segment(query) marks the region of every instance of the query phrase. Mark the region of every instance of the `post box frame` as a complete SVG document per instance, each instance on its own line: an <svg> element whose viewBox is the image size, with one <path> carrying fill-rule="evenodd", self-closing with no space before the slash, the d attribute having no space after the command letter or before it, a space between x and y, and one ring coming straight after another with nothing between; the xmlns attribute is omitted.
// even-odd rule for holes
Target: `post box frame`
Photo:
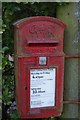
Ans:
<svg viewBox="0 0 80 120"><path fill-rule="evenodd" d="M23 118L47 118L53 116L60 116L62 111L63 105L63 87L64 81L63 83L64 77L64 59L63 46L64 30L65 26L63 22L55 18L50 17L46 16L36 16L38 17L34 17L26 19L19 21L14 24L15 28L15 65L16 91L16 97L17 105L20 117ZM56 77L55 82L56 86L55 91L55 106L46 107L36 108L30 108L30 69L44 69L47 68L55 68L56 70ZM50 38L52 37L49 36L49 39L45 37L45 32L44 29L47 28L49 29L49 32L54 29L53 26L55 27L55 30L48 34L50 35L54 34L54 37ZM41 57L46 57L47 59L47 64L43 65L40 65L39 62L39 58ZM38 38L36 35L35 39L33 39L35 34L34 32L36 28L37 29L39 28L40 30L37 32ZM41 38L39 39L39 35L43 37L41 41L40 40ZM35 45L41 44L41 46L39 47ZM40 28L38 24L43 25ZM30 34L33 34L33 37L30 37ZM32 31L30 27L34 27L33 28L33 31ZM37 28L32 26L36 26L37 24L38 28ZM29 47L29 44L32 44L32 46L30 45ZM29 29L30 33L28 31ZM47 45L46 47L44 46ZM50 25L50 29L49 27ZM59 27L59 31L58 29ZM43 31L44 33L42 33ZM44 49L44 53L43 51ZM26 45L28 46L25 46Z"/></svg>

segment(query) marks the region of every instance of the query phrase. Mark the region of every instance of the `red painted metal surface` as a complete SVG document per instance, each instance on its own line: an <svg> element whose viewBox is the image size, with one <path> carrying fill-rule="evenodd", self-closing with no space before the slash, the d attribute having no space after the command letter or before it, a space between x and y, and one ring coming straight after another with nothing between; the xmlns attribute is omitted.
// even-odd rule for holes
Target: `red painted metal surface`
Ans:
<svg viewBox="0 0 80 120"><path fill-rule="evenodd" d="M14 24L15 28L15 69L16 87L16 97L17 105L20 117L23 118L47 118L53 116L60 116L62 111L63 103L63 94L64 68L64 59L63 46L64 30L65 26L61 21L55 18L45 16L37 16L39 17L34 17L26 19L19 21ZM55 104L56 105L47 107L31 108L30 105L30 70L35 69L44 69L46 68L54 68L56 69L55 86ZM40 65L39 62L39 57L46 57L47 59L46 65Z"/></svg>
<svg viewBox="0 0 80 120"><path fill-rule="evenodd" d="M72 55L65 55L65 58L80 58L80 55L74 55L70 54Z"/></svg>
<svg viewBox="0 0 80 120"><path fill-rule="evenodd" d="M62 102L65 104L80 104L80 101L75 101L71 100L67 100Z"/></svg>

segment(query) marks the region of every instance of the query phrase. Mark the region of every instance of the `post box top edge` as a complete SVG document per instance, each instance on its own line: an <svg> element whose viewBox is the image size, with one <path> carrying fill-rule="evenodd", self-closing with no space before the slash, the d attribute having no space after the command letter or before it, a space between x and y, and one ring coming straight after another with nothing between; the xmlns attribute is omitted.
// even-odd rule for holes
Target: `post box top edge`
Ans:
<svg viewBox="0 0 80 120"><path fill-rule="evenodd" d="M18 21L13 23L13 26L17 28L21 28L20 27L25 25L23 24L28 24L32 22L39 21L44 21L53 22L57 24L58 24L64 28L66 27L66 24L65 24L59 19L53 17L47 16L33 16L35 17L30 17L24 18L20 20L18 20Z"/></svg>

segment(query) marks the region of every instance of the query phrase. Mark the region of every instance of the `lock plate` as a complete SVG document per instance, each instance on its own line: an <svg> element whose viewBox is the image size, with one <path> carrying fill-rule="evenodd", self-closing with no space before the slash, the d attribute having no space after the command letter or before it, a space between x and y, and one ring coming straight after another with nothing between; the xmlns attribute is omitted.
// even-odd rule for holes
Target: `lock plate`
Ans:
<svg viewBox="0 0 80 120"><path fill-rule="evenodd" d="M46 65L47 63L47 57L39 57L39 65Z"/></svg>

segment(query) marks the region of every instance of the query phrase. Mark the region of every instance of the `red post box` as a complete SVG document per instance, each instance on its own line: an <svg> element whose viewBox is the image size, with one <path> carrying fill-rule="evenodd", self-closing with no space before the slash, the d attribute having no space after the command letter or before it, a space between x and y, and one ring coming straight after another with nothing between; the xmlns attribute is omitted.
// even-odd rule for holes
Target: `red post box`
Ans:
<svg viewBox="0 0 80 120"><path fill-rule="evenodd" d="M44 16L39 16L35 17L31 17L26 19L26 18L15 23L14 22L15 42L15 68L16 88L16 98L18 111L21 118L47 118L53 116L57 116L61 115L63 103L63 91L64 71L64 60L63 45L64 31L65 25L59 20L55 18Z"/></svg>

